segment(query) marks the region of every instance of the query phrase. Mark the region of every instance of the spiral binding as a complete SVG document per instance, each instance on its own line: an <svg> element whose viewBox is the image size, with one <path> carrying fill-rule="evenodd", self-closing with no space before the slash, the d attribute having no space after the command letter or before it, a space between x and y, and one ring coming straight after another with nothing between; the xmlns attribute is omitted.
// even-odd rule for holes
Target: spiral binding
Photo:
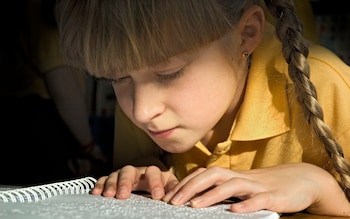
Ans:
<svg viewBox="0 0 350 219"><path fill-rule="evenodd" d="M96 183L96 179L92 177L86 177L77 179L47 184L35 186L26 187L22 188L0 191L0 202L10 203L17 202L35 202L47 199L56 196L60 195L73 194L84 194L89 193Z"/></svg>

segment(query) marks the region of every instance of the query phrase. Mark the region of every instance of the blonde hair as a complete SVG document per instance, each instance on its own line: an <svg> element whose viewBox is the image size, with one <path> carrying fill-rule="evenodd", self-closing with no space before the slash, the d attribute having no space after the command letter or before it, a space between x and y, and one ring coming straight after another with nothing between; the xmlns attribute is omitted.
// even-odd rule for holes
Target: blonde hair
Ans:
<svg viewBox="0 0 350 219"><path fill-rule="evenodd" d="M257 4L263 6L259 0L131 0L124 1L120 0L60 0L57 17L61 36L61 43L63 52L69 64L85 70L98 77L107 76L116 72L126 72L165 62L171 57L185 52L189 53L194 52L202 46L211 42L225 35L238 21L246 8L253 4ZM300 21L296 15L292 0L265 0L266 6L269 11L276 19L276 34L282 43L283 55L289 67L289 75L294 83L294 89L298 100L303 110L305 118L313 128L315 133L324 145L327 152L333 162L334 167L338 174L335 174L346 194L350 199L350 166L343 156L342 148L335 140L329 128L323 121L323 111L317 100L317 93L313 84L310 80L310 71L307 59L309 50L307 41L303 36L303 29Z"/></svg>
<svg viewBox="0 0 350 219"><path fill-rule="evenodd" d="M171 57L185 52L194 52L203 45L219 38L224 35L239 18L243 11L244 4L233 1L222 6L213 1L208 0L194 1L181 0L171 1L164 1L134 0L124 1L106 0L102 1L90 0L84 0L82 5L79 1L66 2L68 4L62 4L60 9L63 13L58 17L62 39L63 50L68 62L74 66L84 69L96 76L108 75L114 72L125 72L165 62Z"/></svg>

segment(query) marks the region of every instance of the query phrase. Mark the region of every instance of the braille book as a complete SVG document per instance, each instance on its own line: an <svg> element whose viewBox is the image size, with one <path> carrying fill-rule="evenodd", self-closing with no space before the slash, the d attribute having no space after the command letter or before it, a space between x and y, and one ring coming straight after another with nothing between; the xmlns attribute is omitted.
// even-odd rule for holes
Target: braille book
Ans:
<svg viewBox="0 0 350 219"><path fill-rule="evenodd" d="M19 219L23 218L28 219L33 218L37 219L44 218L56 219L81 218L87 219L92 218L96 219L121 218L130 219L134 218L145 219L170 219L174 218L189 219L193 218L224 219L277 219L281 217L278 213L264 210L246 214L241 214L230 212L230 203L222 203L204 208L193 208L187 205L175 206L162 201L154 200L142 194L132 193L130 198L125 200L120 200L113 198L93 195L89 194L97 179L91 177L84 177L82 178L35 186L16 188L0 188L0 218L14 218Z"/></svg>

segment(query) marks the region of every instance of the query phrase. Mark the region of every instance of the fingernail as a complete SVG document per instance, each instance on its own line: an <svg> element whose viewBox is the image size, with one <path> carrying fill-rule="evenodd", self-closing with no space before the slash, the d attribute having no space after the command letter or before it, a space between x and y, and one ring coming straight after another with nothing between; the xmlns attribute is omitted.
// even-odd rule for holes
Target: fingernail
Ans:
<svg viewBox="0 0 350 219"><path fill-rule="evenodd" d="M172 198L171 203L175 205L178 205L181 201L182 195L183 194L179 193L177 194Z"/></svg>
<svg viewBox="0 0 350 219"><path fill-rule="evenodd" d="M158 199L162 198L163 194L161 190L159 189L155 189L153 192L153 197L154 199Z"/></svg>
<svg viewBox="0 0 350 219"><path fill-rule="evenodd" d="M167 192L163 198L163 201L168 202L169 202L172 196L173 196L173 192L172 191L168 191L170 192Z"/></svg>
<svg viewBox="0 0 350 219"><path fill-rule="evenodd" d="M190 201L190 206L194 207L198 207L199 205L203 200L201 197L197 197L193 199Z"/></svg>
<svg viewBox="0 0 350 219"><path fill-rule="evenodd" d="M118 191L117 197L120 198L126 198L128 194L127 189L127 188L123 186L124 187L120 187Z"/></svg>

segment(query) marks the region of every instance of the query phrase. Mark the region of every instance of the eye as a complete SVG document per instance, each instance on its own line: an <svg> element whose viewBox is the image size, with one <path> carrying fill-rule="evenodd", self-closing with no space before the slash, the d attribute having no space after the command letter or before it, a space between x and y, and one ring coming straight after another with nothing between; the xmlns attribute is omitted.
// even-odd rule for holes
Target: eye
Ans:
<svg viewBox="0 0 350 219"><path fill-rule="evenodd" d="M128 76L124 76L126 77L122 77L115 79L112 80L112 84L115 85L121 85L129 81L130 79L130 77Z"/></svg>
<svg viewBox="0 0 350 219"><path fill-rule="evenodd" d="M183 72L183 68L178 71L172 73L166 74L157 74L159 81L171 81L177 79L181 76Z"/></svg>

